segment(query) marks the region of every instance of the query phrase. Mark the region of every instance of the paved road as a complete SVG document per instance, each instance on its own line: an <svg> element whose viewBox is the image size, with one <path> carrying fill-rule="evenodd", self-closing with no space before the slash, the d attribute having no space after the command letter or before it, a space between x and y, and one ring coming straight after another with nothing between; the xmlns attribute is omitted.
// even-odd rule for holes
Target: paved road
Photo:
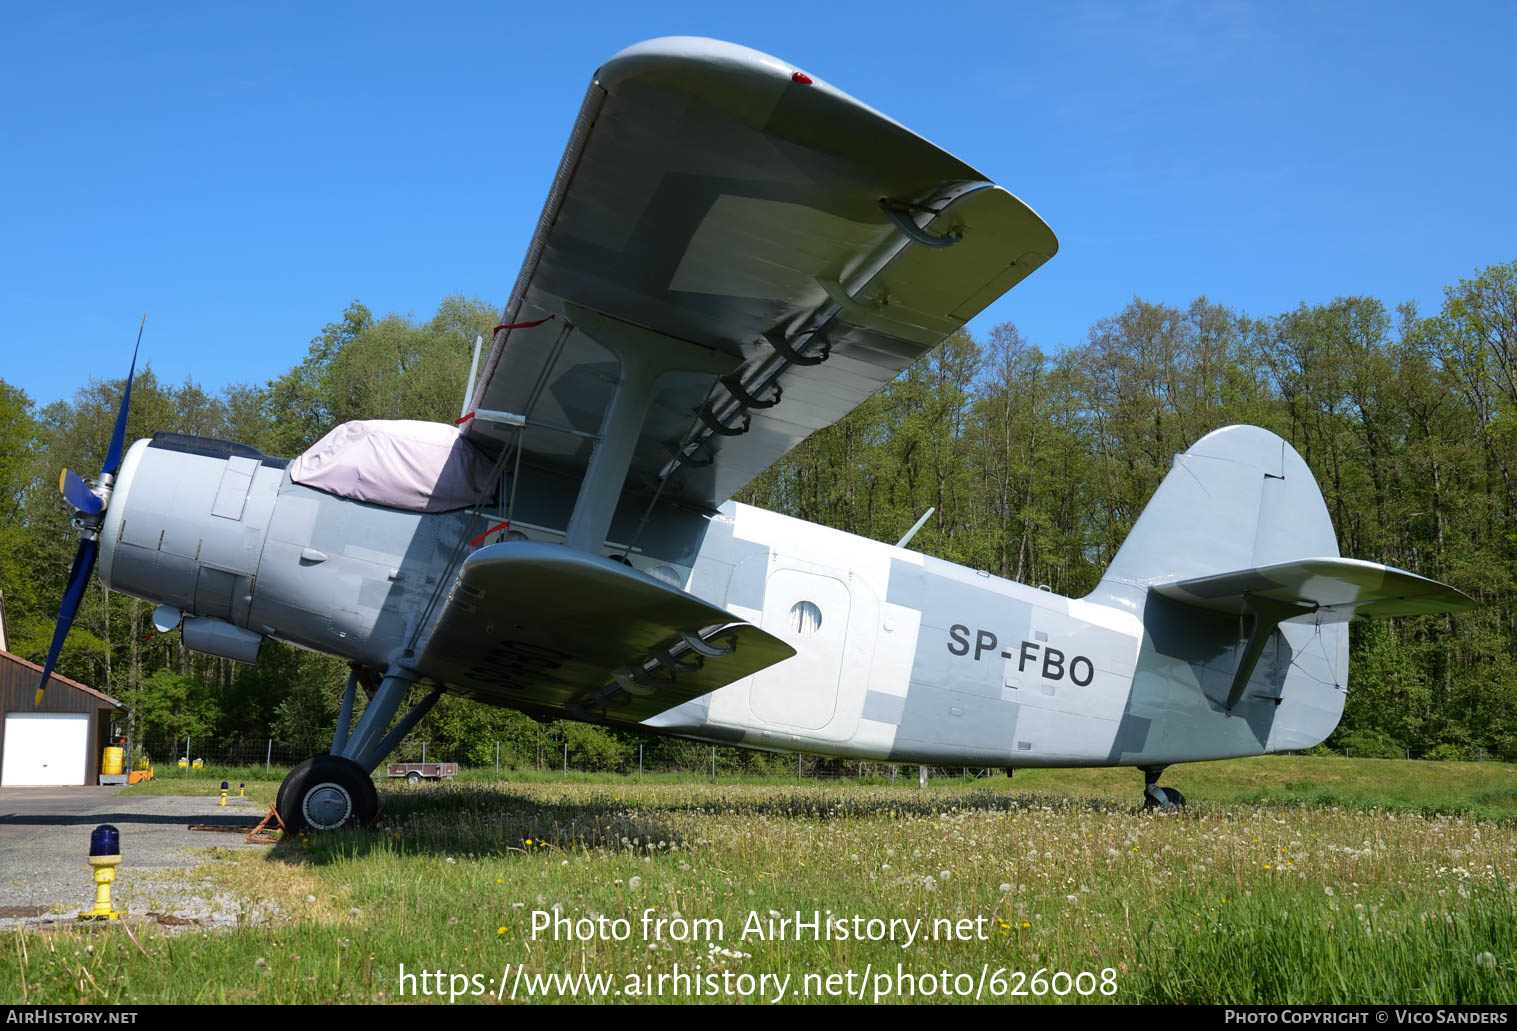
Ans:
<svg viewBox="0 0 1517 1031"><path fill-rule="evenodd" d="M242 908L236 900L214 890L205 879L188 877L188 870L206 861L206 850L212 847L257 850L267 847L247 845L242 834L188 830L190 825L237 826L256 822L265 810L250 800L231 798L223 809L215 797L141 796L118 797L119 787L0 787L0 928L13 926L17 919L38 922L71 918L93 904L93 884L86 860L90 833L97 824L110 823L120 830L123 859L112 894L117 906L133 914L157 912L216 926L235 923Z"/></svg>

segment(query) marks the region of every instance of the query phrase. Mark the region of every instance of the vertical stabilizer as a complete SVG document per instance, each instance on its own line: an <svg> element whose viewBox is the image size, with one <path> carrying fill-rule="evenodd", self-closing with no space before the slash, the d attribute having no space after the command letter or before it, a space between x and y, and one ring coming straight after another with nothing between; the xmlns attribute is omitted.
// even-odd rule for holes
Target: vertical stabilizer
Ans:
<svg viewBox="0 0 1517 1031"><path fill-rule="evenodd" d="M1329 513L1308 465L1285 440L1265 429L1240 424L1216 430L1173 459L1172 466L1089 599L1141 611L1149 586L1310 557L1337 557L1339 553Z"/></svg>

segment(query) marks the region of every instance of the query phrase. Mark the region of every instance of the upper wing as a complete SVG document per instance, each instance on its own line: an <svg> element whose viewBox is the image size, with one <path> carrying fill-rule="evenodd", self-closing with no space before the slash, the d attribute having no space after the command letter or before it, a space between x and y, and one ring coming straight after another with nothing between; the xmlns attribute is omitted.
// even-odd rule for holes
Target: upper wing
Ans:
<svg viewBox="0 0 1517 1031"><path fill-rule="evenodd" d="M447 683L458 693L489 703L590 719L637 723L668 708L722 687L795 654L794 648L732 614L618 562L555 544L513 542L480 548L465 560L415 667L422 674Z"/></svg>
<svg viewBox="0 0 1517 1031"><path fill-rule="evenodd" d="M620 52L599 70L587 94L505 313L506 325L540 324L497 331L472 402L471 440L493 451L512 438L523 417L527 466L582 475L614 389L630 361L657 366L661 374L627 470L625 489L703 508L719 504L809 434L839 419L1054 254L1058 242L1037 214L968 165L831 86L757 51L702 38L652 40Z"/></svg>
<svg viewBox="0 0 1517 1031"><path fill-rule="evenodd" d="M1319 622L1344 622L1356 617L1384 617L1428 613L1446 613L1472 608L1476 603L1457 589L1410 572L1367 561L1332 557L1303 559L1154 586L1150 589L1174 600L1227 613L1243 613L1248 597L1301 608Z"/></svg>

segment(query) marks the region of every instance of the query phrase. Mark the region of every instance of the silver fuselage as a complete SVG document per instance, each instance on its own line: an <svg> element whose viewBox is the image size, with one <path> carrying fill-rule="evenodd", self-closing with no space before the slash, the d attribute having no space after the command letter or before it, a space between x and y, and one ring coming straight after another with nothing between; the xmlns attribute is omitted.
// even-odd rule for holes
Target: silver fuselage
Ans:
<svg viewBox="0 0 1517 1031"><path fill-rule="evenodd" d="M1084 599L1069 598L850 534L730 502L714 513L665 513L628 554L633 565L765 629L797 649L795 657L645 721L644 728L705 741L884 760L1007 767L1163 764L1309 747L1328 735L1341 716L1347 673L1346 627L1283 623L1253 677L1260 689L1231 714L1223 703L1241 642L1237 620L1185 612L1142 589L1105 589ZM341 498L291 482L283 462L231 444L162 435L129 448L101 532L101 577L109 588L185 612L186 644L247 661L267 637L381 670L410 660L419 676L434 676L417 662L437 605L470 541L501 515L500 505L438 514L408 512ZM561 541L573 485L531 493L524 484L514 525L539 541ZM606 553L623 551L626 532L614 525ZM469 695L513 706L510 691L491 697L469 684Z"/></svg>

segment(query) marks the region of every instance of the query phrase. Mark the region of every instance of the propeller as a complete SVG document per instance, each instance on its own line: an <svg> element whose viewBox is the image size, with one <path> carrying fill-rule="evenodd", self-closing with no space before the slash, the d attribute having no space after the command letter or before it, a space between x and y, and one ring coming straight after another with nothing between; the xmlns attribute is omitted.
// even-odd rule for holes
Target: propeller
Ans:
<svg viewBox="0 0 1517 1031"><path fill-rule="evenodd" d="M99 480L99 490L93 489L81 477L67 469L61 471L59 490L80 515L75 521L84 534L74 559L34 703L40 705L68 632L76 616L95 566L99 551L99 526L109 502L112 485L121 464L135 366L146 317L144 313L139 329L128 376Z"/></svg>
<svg viewBox="0 0 1517 1031"><path fill-rule="evenodd" d="M104 503L100 496L94 493L79 475L65 468L60 474L59 491L77 511L87 515L98 515L104 511Z"/></svg>

